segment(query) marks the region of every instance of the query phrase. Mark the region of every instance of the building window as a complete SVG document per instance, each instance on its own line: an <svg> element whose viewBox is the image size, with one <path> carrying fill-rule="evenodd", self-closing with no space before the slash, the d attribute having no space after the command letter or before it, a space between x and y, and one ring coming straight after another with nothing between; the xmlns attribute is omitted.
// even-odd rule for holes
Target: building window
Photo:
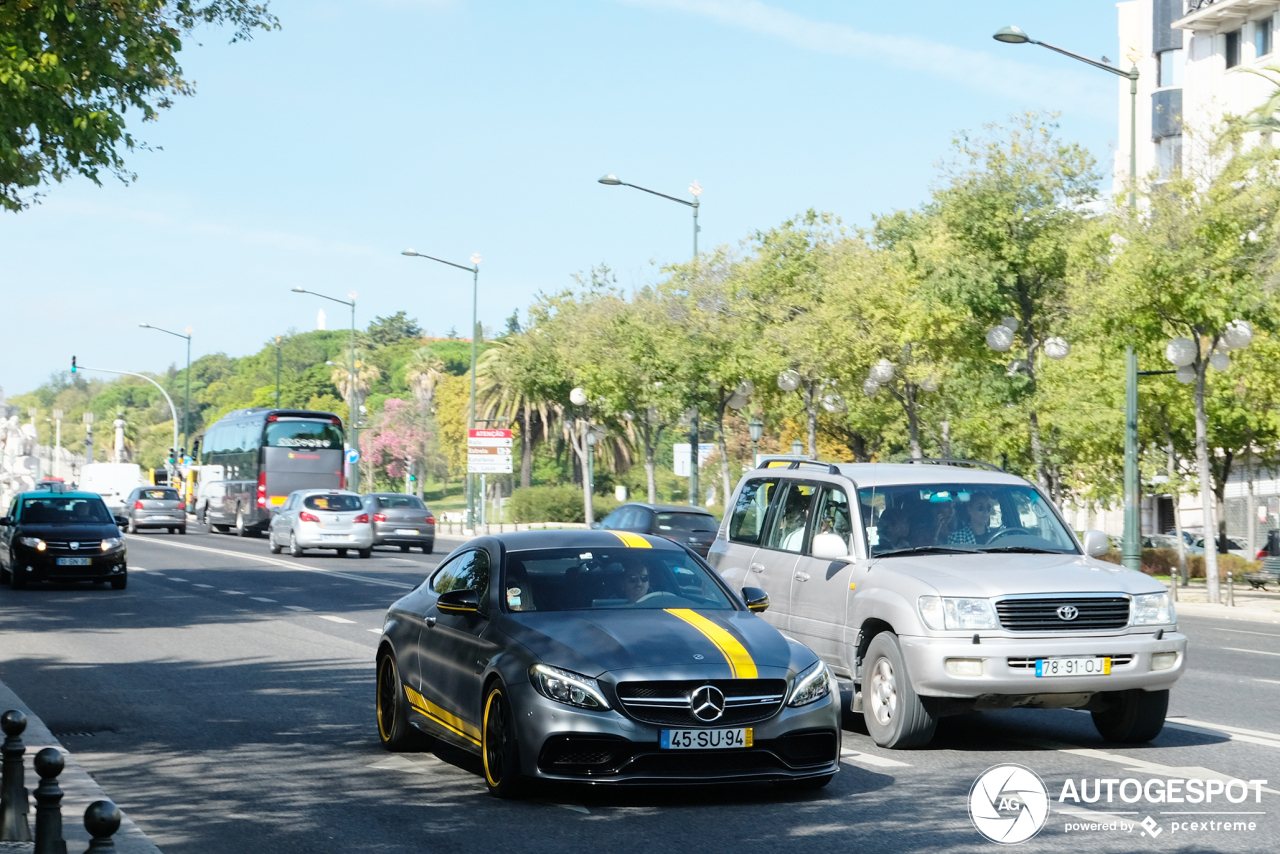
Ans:
<svg viewBox="0 0 1280 854"><path fill-rule="evenodd" d="M1182 85L1184 51L1180 49L1160 51L1157 55L1158 67L1158 87L1178 87Z"/></svg>
<svg viewBox="0 0 1280 854"><path fill-rule="evenodd" d="M1225 34L1225 64L1227 69L1239 66L1240 58L1240 42L1241 30L1236 30Z"/></svg>
<svg viewBox="0 0 1280 854"><path fill-rule="evenodd" d="M1273 35L1274 17L1268 17L1254 23L1254 36L1255 56L1260 57L1265 56L1271 53L1273 48Z"/></svg>
<svg viewBox="0 0 1280 854"><path fill-rule="evenodd" d="M1180 169L1182 164L1182 136L1180 135L1160 139L1156 141L1156 162L1158 181L1166 181L1170 179L1175 170Z"/></svg>

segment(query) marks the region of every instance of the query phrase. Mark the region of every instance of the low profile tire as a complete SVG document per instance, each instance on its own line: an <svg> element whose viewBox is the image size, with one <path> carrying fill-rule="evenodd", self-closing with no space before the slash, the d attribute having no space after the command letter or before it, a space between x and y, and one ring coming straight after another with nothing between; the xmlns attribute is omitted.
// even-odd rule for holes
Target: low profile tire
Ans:
<svg viewBox="0 0 1280 854"><path fill-rule="evenodd" d="M123 575L116 577L111 577L110 582L111 588L114 590L124 590L127 586L127 575Z"/></svg>
<svg viewBox="0 0 1280 854"><path fill-rule="evenodd" d="M359 558L363 559L367 559L371 558L373 550L371 546L370 548L359 549L358 554Z"/></svg>
<svg viewBox="0 0 1280 854"><path fill-rule="evenodd" d="M407 702L394 657L389 653L385 653L378 659L375 695L377 723L381 743L387 751L398 752L428 747L431 740L409 724Z"/></svg>
<svg viewBox="0 0 1280 854"><path fill-rule="evenodd" d="M519 755L515 730L515 721L502 683L495 683L487 691L484 706L481 749L486 783L490 795L504 799L512 799L520 796L524 781L520 772Z"/></svg>
<svg viewBox="0 0 1280 854"><path fill-rule="evenodd" d="M882 632L874 637L866 653L862 680L864 718L869 733L878 746L897 749L921 748L930 742L935 732L937 720L913 689L897 637L891 632Z"/></svg>
<svg viewBox="0 0 1280 854"><path fill-rule="evenodd" d="M402 553L408 553L411 547L407 545L402 545L398 547Z"/></svg>
<svg viewBox="0 0 1280 854"><path fill-rule="evenodd" d="M289 553L293 558L302 557L305 551L298 545L295 533L290 530L289 543Z"/></svg>
<svg viewBox="0 0 1280 854"><path fill-rule="evenodd" d="M1105 741L1118 743L1146 743L1158 736L1164 726L1169 700L1169 690L1148 692L1138 688L1114 693L1111 697L1115 702L1113 707L1105 711L1092 711L1092 718L1096 728Z"/></svg>
<svg viewBox="0 0 1280 854"><path fill-rule="evenodd" d="M434 547L434 541L433 541L421 547L424 554L429 554L433 553Z"/></svg>

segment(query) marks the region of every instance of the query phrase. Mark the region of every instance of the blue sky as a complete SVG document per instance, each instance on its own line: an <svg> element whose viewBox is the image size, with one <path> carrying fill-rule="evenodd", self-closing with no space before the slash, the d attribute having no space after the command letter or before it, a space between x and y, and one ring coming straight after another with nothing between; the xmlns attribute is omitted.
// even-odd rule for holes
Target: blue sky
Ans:
<svg viewBox="0 0 1280 854"><path fill-rule="evenodd" d="M1064 136L1086 144L1107 167L1116 136L1116 78L1035 46L1002 46L989 36L1006 23L1088 56L1119 55L1113 0L874 3L803 0L271 0L284 29L230 46L223 31L201 31L181 56L198 90L154 123L130 128L154 148L129 155L136 183L73 181L49 187L43 203L21 214L0 214L0 385L10 394L30 390L77 355L81 364L155 372L184 359L183 341L138 328L140 321L175 330L194 327L193 354L254 352L277 333L315 328L317 310L325 307L331 329L346 324L345 308L289 291L295 285L337 296L357 292L357 324L404 309L437 336L470 325L471 279L462 271L398 254L406 246L463 264L480 252L480 319L493 328L539 293L570 285L572 274L605 262L628 288L657 280L662 263L685 259L691 250L689 209L630 189L596 184L603 173L684 198L691 180L703 185L700 246L732 244L812 206L854 223L925 200L954 134L1025 109L1059 109Z"/></svg>

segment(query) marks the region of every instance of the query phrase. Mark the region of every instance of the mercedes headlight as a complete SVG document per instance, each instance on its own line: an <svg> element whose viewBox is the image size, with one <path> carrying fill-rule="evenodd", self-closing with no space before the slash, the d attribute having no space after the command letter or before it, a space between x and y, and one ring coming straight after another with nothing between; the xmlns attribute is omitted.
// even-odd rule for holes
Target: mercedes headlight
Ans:
<svg viewBox="0 0 1280 854"><path fill-rule="evenodd" d="M786 705L793 707L805 705L821 699L830 693L831 678L830 673L824 662L820 660L800 674L795 681Z"/></svg>
<svg viewBox="0 0 1280 854"><path fill-rule="evenodd" d="M1133 600L1133 612L1132 625L1168 625L1176 622L1176 615L1174 606L1167 591L1153 594L1134 595Z"/></svg>
<svg viewBox="0 0 1280 854"><path fill-rule="evenodd" d="M45 542L39 538L31 537L19 537L20 541L22 545L36 549L43 552L47 547Z"/></svg>
<svg viewBox="0 0 1280 854"><path fill-rule="evenodd" d="M921 596L918 605L920 615L927 628L937 631L954 630L995 629L998 625L995 612L989 600L984 598L972 598Z"/></svg>
<svg viewBox="0 0 1280 854"><path fill-rule="evenodd" d="M531 680L537 690L549 699L577 707L594 710L608 710L610 706L602 694L597 679L543 664L536 664L530 669Z"/></svg>
<svg viewBox="0 0 1280 854"><path fill-rule="evenodd" d="M121 546L124 541L120 538L106 538L101 543L101 550L105 552Z"/></svg>

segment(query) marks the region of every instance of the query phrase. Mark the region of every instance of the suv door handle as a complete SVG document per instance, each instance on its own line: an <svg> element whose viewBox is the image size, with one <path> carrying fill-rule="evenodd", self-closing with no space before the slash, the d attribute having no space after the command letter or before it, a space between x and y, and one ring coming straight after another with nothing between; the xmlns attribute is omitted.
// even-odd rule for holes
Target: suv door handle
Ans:
<svg viewBox="0 0 1280 854"><path fill-rule="evenodd" d="M763 564L753 563L749 565L750 571L758 573L762 573L765 568Z"/></svg>
<svg viewBox="0 0 1280 854"><path fill-rule="evenodd" d="M808 573L801 571L795 572L794 578L799 581L804 582L808 581L810 577Z"/></svg>

